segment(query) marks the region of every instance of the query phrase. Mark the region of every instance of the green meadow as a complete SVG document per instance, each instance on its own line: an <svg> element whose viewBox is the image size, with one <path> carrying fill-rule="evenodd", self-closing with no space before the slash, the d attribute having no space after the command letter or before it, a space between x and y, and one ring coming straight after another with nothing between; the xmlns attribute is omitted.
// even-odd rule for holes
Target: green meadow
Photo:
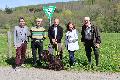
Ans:
<svg viewBox="0 0 120 80"><path fill-rule="evenodd" d="M75 52L76 65L72 67L69 66L69 55L65 47L65 45L64 40L65 42L64 36L62 40L64 51L63 56L63 60L64 68L65 70L84 71L92 71L109 72L120 72L120 33L101 33L101 36L102 42L100 46L101 46L99 50L100 50L100 62L98 67L95 66L94 52L93 54L92 52L92 64L90 67L87 63L87 60L83 44L80 41L81 36L79 36L79 44L80 48L79 50ZM8 47L7 38L7 34L0 34L0 66L11 66L14 62L15 54L15 50L13 44L13 37L12 40L12 49L11 47L12 53L12 57L14 58L9 59L8 56ZM28 47L26 55L27 56L26 61L26 67L32 67L32 57L30 45L30 42L28 42ZM47 49L47 47L49 43L49 39L47 38L44 42L44 49ZM44 63L43 66L46 66Z"/></svg>

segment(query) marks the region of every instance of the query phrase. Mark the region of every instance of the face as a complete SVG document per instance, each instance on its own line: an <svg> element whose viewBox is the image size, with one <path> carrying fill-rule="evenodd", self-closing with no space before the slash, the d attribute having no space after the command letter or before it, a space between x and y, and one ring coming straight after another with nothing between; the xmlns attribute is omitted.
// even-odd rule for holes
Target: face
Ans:
<svg viewBox="0 0 120 80"><path fill-rule="evenodd" d="M54 25L57 26L59 25L59 19L55 19L54 21Z"/></svg>
<svg viewBox="0 0 120 80"><path fill-rule="evenodd" d="M74 27L73 24L69 24L69 30L73 30Z"/></svg>
<svg viewBox="0 0 120 80"><path fill-rule="evenodd" d="M25 26L25 22L24 19L20 19L19 24L21 26Z"/></svg>
<svg viewBox="0 0 120 80"><path fill-rule="evenodd" d="M90 19L90 17L84 17L84 24L87 26L91 24Z"/></svg>
<svg viewBox="0 0 120 80"><path fill-rule="evenodd" d="M36 20L36 22L37 26L41 26L42 22L42 19L40 19Z"/></svg>
<svg viewBox="0 0 120 80"><path fill-rule="evenodd" d="M84 24L87 26L90 25L90 20L86 20L88 19L84 20Z"/></svg>

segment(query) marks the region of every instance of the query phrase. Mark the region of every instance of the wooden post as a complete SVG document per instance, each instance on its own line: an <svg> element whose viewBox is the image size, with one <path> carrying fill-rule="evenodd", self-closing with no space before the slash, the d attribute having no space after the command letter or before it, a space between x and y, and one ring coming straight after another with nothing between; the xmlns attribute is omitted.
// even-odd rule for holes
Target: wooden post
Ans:
<svg viewBox="0 0 120 80"><path fill-rule="evenodd" d="M50 17L49 22L50 27L52 24L52 19Z"/></svg>
<svg viewBox="0 0 120 80"><path fill-rule="evenodd" d="M12 43L11 40L11 32L9 31L7 32L8 36L8 58L11 58L12 56L11 43Z"/></svg>

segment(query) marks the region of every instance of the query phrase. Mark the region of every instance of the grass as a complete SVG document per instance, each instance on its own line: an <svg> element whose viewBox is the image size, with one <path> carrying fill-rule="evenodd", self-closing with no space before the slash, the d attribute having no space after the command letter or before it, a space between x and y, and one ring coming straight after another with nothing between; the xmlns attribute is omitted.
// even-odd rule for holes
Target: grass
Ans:
<svg viewBox="0 0 120 80"><path fill-rule="evenodd" d="M87 63L87 59L85 53L84 47L82 43L79 40L79 44L80 48L79 50L75 52L75 58L77 63L73 68L69 67L69 55L63 43L64 50L63 57L63 61L65 68L65 70L71 70L88 71L92 71L109 72L120 72L120 33L102 33L101 35L102 41L100 51L100 62L98 67L95 66L95 61L93 52L92 54L92 63L93 63L90 67ZM8 59L7 56L8 56L7 39L7 35L0 35L0 66L10 66L14 61L15 54L15 50L13 46L12 44L12 54L13 58L12 59ZM29 56L26 61L26 67L31 67L32 59L31 49L30 46L30 41L28 45L27 56ZM44 42L44 49L47 49L47 44L48 46L49 41L47 38ZM64 37L62 42L64 43Z"/></svg>
<svg viewBox="0 0 120 80"><path fill-rule="evenodd" d="M7 48L8 50L7 45L7 36L6 35L2 35L1 33L0 38L0 66L4 65L8 65L7 64L5 61L7 58L7 51L8 53Z"/></svg>

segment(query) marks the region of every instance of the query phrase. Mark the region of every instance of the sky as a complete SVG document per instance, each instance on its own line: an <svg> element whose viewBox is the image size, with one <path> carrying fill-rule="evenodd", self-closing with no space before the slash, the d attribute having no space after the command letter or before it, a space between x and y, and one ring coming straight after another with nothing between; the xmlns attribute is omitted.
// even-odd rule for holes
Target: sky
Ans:
<svg viewBox="0 0 120 80"><path fill-rule="evenodd" d="M13 8L21 6L33 5L42 4L52 3L59 2L63 2L74 1L78 1L76 0L0 0L0 9L2 9L6 8L6 6L10 8Z"/></svg>

